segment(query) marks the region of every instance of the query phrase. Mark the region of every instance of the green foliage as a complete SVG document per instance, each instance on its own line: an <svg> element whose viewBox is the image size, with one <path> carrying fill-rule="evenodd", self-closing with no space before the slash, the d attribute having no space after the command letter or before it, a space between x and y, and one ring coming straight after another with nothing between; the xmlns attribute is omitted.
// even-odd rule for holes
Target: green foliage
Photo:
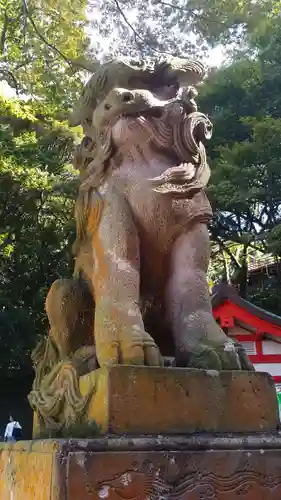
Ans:
<svg viewBox="0 0 281 500"><path fill-rule="evenodd" d="M48 103L52 102L60 106L69 106L80 88L81 79L79 73L79 66L72 63L87 51L88 42L84 30L87 23L85 16L86 0L75 0L70 3L65 0L56 1L52 0L0 0L0 79L6 80L12 88L16 90L19 95L25 94L41 98Z"/></svg>
<svg viewBox="0 0 281 500"><path fill-rule="evenodd" d="M69 164L74 141L78 139L77 132L68 129L66 123L58 121L51 108L42 108L42 104L28 103L0 98L0 198L0 343L1 347L0 364L0 371L17 370L29 364L29 352L36 340L36 334L41 334L46 331L46 322L44 314L44 301L48 288L56 278L69 274L70 250L74 232L72 213L76 175ZM71 188L63 191L59 188L62 182Z"/></svg>
<svg viewBox="0 0 281 500"><path fill-rule="evenodd" d="M48 288L56 278L70 275L72 262L71 244L74 237L73 206L77 184L76 174L71 167L71 158L74 142L78 140L80 130L69 130L67 123L68 111L81 88L81 80L84 76L77 61L87 50L88 40L85 34L86 20L85 16L86 0L76 0L72 2L48 0L0 0L0 80L6 80L20 98L10 100L0 97L0 342L0 372L11 376L19 371L26 373L31 370L30 351L35 346L37 334L46 334L47 325L44 310L44 302Z"/></svg>
<svg viewBox="0 0 281 500"><path fill-rule="evenodd" d="M281 312L281 291L280 268L279 273L275 276L267 276L266 274L253 286L249 287L247 299L263 309L270 311L280 316Z"/></svg>
<svg viewBox="0 0 281 500"><path fill-rule="evenodd" d="M274 34L271 44L254 59L241 59L212 75L201 90L200 105L202 110L208 112L214 124L214 136L210 145L209 151L212 174L209 192L215 211L215 215L211 228L214 243L213 251L217 261L211 264L210 281L223 278L238 281L245 296L247 285L247 270L249 262L254 254L265 253L280 255L281 199L281 99L279 90L281 83L280 65L281 61L281 31ZM278 301L271 307L276 311ZM268 293L266 285L264 293ZM262 303L261 296L258 303Z"/></svg>

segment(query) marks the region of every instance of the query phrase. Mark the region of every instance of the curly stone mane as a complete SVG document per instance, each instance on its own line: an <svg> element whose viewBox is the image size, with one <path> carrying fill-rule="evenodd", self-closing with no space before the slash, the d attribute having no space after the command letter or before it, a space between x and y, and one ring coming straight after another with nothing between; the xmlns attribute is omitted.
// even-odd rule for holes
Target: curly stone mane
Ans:
<svg viewBox="0 0 281 500"><path fill-rule="evenodd" d="M151 146L163 151L167 148L167 144L172 144L172 151L178 160L175 166L167 169L161 176L150 179L154 190L160 193L181 197L190 198L197 192L205 188L210 174L204 146L202 140L210 137L212 128L211 124L207 117L201 113L195 112L187 115L182 109L181 113L185 114L183 122L179 121L178 125L172 128L169 124L169 116L174 110L175 104L171 103L166 108L162 117L148 120L139 118L143 127L149 132L151 139ZM109 128L106 135L105 133L102 140L90 145L91 149L96 158L92 159L81 151L82 143L75 159L80 154L80 172L83 167L82 182L76 204L75 211L77 236L74 246L75 253L86 237L89 206L91 201L91 209L95 211L94 222L91 226L91 233L98 227L103 207L102 198L98 190L105 178L106 173L110 168L114 168L114 146L111 140L111 132ZM183 163L186 158L190 158L190 162Z"/></svg>
<svg viewBox="0 0 281 500"><path fill-rule="evenodd" d="M113 153L113 148L111 142L111 135L109 131L104 142L91 140L89 137L84 138L82 142L78 147L74 155L74 166L79 169L82 183L80 187L75 206L76 232L76 239L73 246L73 252L75 256L79 248L85 239L87 234L88 213L90 204L92 209L95 210L95 216L93 219L95 222L95 227L93 230L98 226L102 212L103 206L102 198L99 193L98 190L106 171L106 167L109 160Z"/></svg>
<svg viewBox="0 0 281 500"><path fill-rule="evenodd" d="M114 86L128 86L128 88L142 88L137 92L144 95L148 94L146 107L150 107L149 98L154 95L147 89L152 84L157 87L157 80L165 78L167 82L173 81L176 73L184 72L196 83L201 80L204 70L200 63L189 61L169 63L165 62L150 66L145 63L136 66L122 61L116 61L107 64L92 76L85 88L72 116L71 124L81 123L87 136L82 140L74 155L74 166L80 170L81 184L75 208L76 228L76 239L73 249L75 255L85 239L88 231L93 233L98 226L103 208L102 198L98 190L104 181L107 173L115 167L116 151L112 139L112 123L101 131L93 125L91 118L95 109L99 105ZM193 98L197 93L193 87L188 87L188 94L178 93L176 97L164 102L161 117L152 116L148 118L137 116L138 123L149 133L151 146L165 153L172 152L175 159L175 166L168 169L160 176L150 180L154 190L160 193L189 198L206 186L209 178L209 169L206 159L205 149L202 141L211 136L212 126L206 115L197 112L197 107ZM88 220L88 214L90 206L93 213L91 228L87 228ZM170 121L177 115L178 119L172 127ZM187 158L191 160L185 164Z"/></svg>

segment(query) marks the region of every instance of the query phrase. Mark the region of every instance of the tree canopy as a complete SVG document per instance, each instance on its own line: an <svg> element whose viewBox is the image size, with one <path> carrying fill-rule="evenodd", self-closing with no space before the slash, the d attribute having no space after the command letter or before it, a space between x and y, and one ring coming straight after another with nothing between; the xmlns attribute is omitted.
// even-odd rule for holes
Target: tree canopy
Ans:
<svg viewBox="0 0 281 500"><path fill-rule="evenodd" d="M15 90L19 97L24 94L36 98L40 97L46 101L55 103L60 107L71 105L72 99L80 89L81 81L79 73L80 67L78 59L87 52L89 41L85 33L85 28L87 24L86 15L86 0L75 0L70 3L65 0L58 1L54 0L0 0L0 79L7 81L11 87Z"/></svg>
<svg viewBox="0 0 281 500"><path fill-rule="evenodd" d="M269 15L272 19L279 15L280 2L269 0L245 0L241 1L233 0L172 0L168 1L160 0L148 0L144 2L140 0L90 0L88 4L88 11L90 15L90 24L96 36L92 46L97 51L133 55L141 53L147 55L163 53L176 55L191 54L204 54L209 48L217 43L243 45L251 37L253 41L256 35L266 29Z"/></svg>
<svg viewBox="0 0 281 500"><path fill-rule="evenodd" d="M227 260L241 287L241 292L246 295L247 268L252 256L262 253L271 253L280 257L281 209L281 147L280 142L281 126L280 95L279 91L281 80L280 66L281 30L276 30L271 35L271 40L266 49L253 59L241 59L213 74L202 88L201 103L202 109L210 114L214 123L215 131L209 152L211 159L212 178L209 191L215 211L215 215L211 229L217 255L223 256L222 265Z"/></svg>
<svg viewBox="0 0 281 500"><path fill-rule="evenodd" d="M22 357L22 349L33 346L37 334L45 334L46 326L44 311L44 301L48 288L56 278L69 274L69 269L71 253L70 249L74 227L72 219L73 200L75 195L74 176L70 161L74 141L78 138L77 131L70 131L66 123L56 120L53 115L53 110L39 104L28 105L16 100L6 100L1 97L0 102L0 281L0 344L5 353L4 357L0 357L0 369L14 370L28 361Z"/></svg>
<svg viewBox="0 0 281 500"><path fill-rule="evenodd" d="M88 41L84 31L85 20L85 2L78 0L73 2L35 1L2 0L0 6L0 78L8 82L18 97L10 100L0 96L0 320L0 372L15 373L20 369L24 371L31 368L29 357L31 348L35 346L37 334L45 334L47 326L44 311L44 301L48 288L57 277L68 275L71 270L71 239L74 231L73 218L73 201L75 197L75 176L71 164L71 156L74 143L78 138L80 130L69 130L67 122L68 109L81 89L81 69L77 60L87 49Z"/></svg>

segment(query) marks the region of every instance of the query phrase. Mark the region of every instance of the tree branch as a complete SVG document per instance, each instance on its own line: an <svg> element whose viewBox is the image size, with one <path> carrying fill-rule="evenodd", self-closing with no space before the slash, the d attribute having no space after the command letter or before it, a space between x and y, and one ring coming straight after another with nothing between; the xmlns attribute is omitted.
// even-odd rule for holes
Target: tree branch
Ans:
<svg viewBox="0 0 281 500"><path fill-rule="evenodd" d="M225 252L222 246L221 247L221 243L219 243L220 251L223 260L223 264L225 277L227 284L231 284L231 280L230 275L229 268L225 254Z"/></svg>
<svg viewBox="0 0 281 500"><path fill-rule="evenodd" d="M28 7L27 2L26 0L22 0L23 2L23 6L26 14L34 30L43 43L56 53L69 64L71 64L68 58L58 49L54 45L47 41L40 31L38 29L34 21L33 20Z"/></svg>
<svg viewBox="0 0 281 500"><path fill-rule="evenodd" d="M19 85L16 78L11 71L6 68L0 68L0 74L5 81L7 81L8 85L13 88L15 89L17 97L19 97Z"/></svg>
<svg viewBox="0 0 281 500"><path fill-rule="evenodd" d="M41 41L48 47L53 51L59 55L70 67L75 67L83 69L85 69L83 66L64 55L59 49L47 40L37 27L31 15L27 4L27 0L22 0L24 9L29 20L35 32Z"/></svg>
<svg viewBox="0 0 281 500"><path fill-rule="evenodd" d="M3 25L0 42L0 53L2 54L4 53L6 38L6 34L9 21L6 10L5 9L4 16L4 20Z"/></svg>
<svg viewBox="0 0 281 500"><path fill-rule="evenodd" d="M150 47L154 52L162 54L164 53L170 55L175 55L173 54L168 52L164 52L156 48L152 45L148 43L147 42L135 29L129 21L123 11L119 3L119 0L114 0L114 2L119 13L125 23L129 27L132 32L133 33L136 44L137 44L139 48L141 44L144 44Z"/></svg>
<svg viewBox="0 0 281 500"><path fill-rule="evenodd" d="M223 250L224 251L228 254L233 264L239 269L241 269L242 266L233 254L228 248L223 241L219 238L217 238L217 240L220 246Z"/></svg>
<svg viewBox="0 0 281 500"><path fill-rule="evenodd" d="M158 3L164 6L166 6L172 8L173 8L182 12L188 13L199 19L204 18L205 18L206 20L207 16L205 16L203 12L199 13L195 12L195 10L185 7L173 4L165 1L159 0L158 1ZM212 19L214 20L208 18L208 22L223 26L225 26L224 23L215 19Z"/></svg>

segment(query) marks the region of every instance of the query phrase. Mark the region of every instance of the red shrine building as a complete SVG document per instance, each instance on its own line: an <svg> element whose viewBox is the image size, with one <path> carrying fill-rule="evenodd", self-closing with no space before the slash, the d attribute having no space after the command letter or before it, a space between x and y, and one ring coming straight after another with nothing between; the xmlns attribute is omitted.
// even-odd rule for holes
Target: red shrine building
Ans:
<svg viewBox="0 0 281 500"><path fill-rule="evenodd" d="M235 288L227 285L217 286L213 291L212 300L213 314L216 320L228 335L241 343L249 357L253 363L257 371L268 372L273 378L278 388L281 388L281 318L260 308L241 298Z"/></svg>

